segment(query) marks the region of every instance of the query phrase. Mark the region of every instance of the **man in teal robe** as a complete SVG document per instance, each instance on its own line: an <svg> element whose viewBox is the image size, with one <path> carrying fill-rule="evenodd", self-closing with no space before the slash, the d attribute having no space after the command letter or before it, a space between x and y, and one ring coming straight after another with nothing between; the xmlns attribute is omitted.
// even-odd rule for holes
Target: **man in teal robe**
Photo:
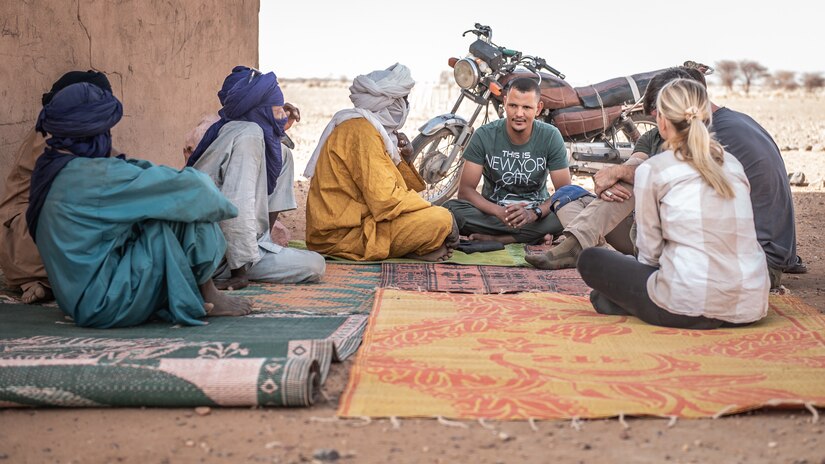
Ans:
<svg viewBox="0 0 825 464"><path fill-rule="evenodd" d="M109 157L111 146L110 129L122 116L121 104L111 93L84 82L62 89L41 111L37 127L51 135L33 173L30 207L27 213L29 228L42 257L60 308L80 326L103 328L137 325L155 317L186 325L204 324L199 319L208 315L245 315L252 309L246 300L225 295L215 289L211 279L225 252L225 241L217 222L237 215L237 210L217 189L209 177L191 168L179 171L145 161Z"/></svg>

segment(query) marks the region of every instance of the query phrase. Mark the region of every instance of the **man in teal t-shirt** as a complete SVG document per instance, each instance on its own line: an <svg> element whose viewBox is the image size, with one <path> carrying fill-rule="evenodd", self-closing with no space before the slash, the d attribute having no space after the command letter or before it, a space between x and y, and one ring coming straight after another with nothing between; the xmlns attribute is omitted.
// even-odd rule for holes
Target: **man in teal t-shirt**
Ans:
<svg viewBox="0 0 825 464"><path fill-rule="evenodd" d="M539 85L531 78L518 78L510 84L504 100L506 118L482 126L474 134L464 152L465 161L458 192L458 199L448 201L445 205L454 215L461 234L473 240L494 240L504 243L534 243L549 239L563 229L549 202L549 193L546 186L548 174L556 190L571 183L566 150L561 134L554 126L534 119L543 110ZM477 186L483 176L484 181L482 192L478 193Z"/></svg>

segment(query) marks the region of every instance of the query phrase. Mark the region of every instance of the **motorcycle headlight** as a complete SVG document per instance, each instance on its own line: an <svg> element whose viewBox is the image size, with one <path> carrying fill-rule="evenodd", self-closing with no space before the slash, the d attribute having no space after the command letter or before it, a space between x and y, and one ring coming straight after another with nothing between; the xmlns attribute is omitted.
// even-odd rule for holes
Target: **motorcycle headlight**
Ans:
<svg viewBox="0 0 825 464"><path fill-rule="evenodd" d="M454 67L454 78L459 87L466 89L474 88L479 83L480 75L478 67L472 59L465 58L458 61L457 62Z"/></svg>

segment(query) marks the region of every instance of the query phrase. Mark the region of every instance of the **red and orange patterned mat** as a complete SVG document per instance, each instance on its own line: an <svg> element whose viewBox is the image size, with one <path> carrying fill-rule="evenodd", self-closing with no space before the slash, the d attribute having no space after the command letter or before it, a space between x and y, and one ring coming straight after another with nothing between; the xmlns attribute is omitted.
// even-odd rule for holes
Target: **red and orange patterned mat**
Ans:
<svg viewBox="0 0 825 464"><path fill-rule="evenodd" d="M792 296L771 296L771 309L767 318L748 327L702 331L677 330L648 325L632 317L598 315L592 309L587 298L553 293L531 293L490 295L413 292L385 289L378 290L368 329L337 413L345 417L447 417L463 419L522 419L595 418L625 415L675 416L696 418L755 409L768 405L825 406L825 316Z"/></svg>

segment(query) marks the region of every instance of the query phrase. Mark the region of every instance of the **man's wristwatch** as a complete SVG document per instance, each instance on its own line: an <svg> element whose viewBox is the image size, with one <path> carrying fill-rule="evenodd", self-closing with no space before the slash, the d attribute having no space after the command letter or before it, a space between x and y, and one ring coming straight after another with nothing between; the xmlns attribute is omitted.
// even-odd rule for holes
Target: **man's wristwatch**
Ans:
<svg viewBox="0 0 825 464"><path fill-rule="evenodd" d="M539 220L542 218L543 214L543 213L540 207L538 206L534 206L532 209L535 214L537 215L537 220Z"/></svg>

